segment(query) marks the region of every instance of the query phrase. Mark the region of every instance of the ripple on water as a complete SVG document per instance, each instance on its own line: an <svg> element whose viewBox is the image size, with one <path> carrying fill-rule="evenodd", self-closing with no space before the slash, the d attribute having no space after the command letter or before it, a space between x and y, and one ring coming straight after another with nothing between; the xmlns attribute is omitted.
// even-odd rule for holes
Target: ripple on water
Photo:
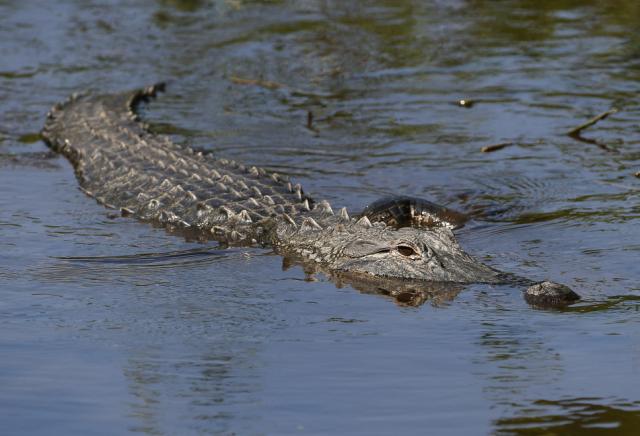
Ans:
<svg viewBox="0 0 640 436"><path fill-rule="evenodd" d="M57 2L0 2L0 246L0 403L3 431L13 433L107 434L125 430L159 434L210 433L368 433L540 433L589 434L609 427L632 435L638 426L638 282L638 154L639 13L637 0L532 1L340 1L272 2L238 1ZM36 135L50 106L78 89L117 90L173 79L166 93L142 114L162 134L250 165L262 165L296 177L314 198L326 198L356 210L386 193L423 196L471 214L476 219L457 232L464 248L495 266L527 277L565 282L586 298L580 304L556 312L529 309L516 286L472 285L418 307L398 307L390 300L336 287L328 280L308 281L300 268L280 271L281 260L260 250L219 250L217 246L199 247L129 219L106 220L107 212L80 193L67 161L44 159L60 167L46 168L35 154L47 151ZM566 136L567 130L614 106L621 111L584 131L582 141ZM480 153L481 147L502 142L515 144L492 153ZM469 108L451 103L473 100Z"/></svg>
<svg viewBox="0 0 640 436"><path fill-rule="evenodd" d="M112 282L124 284L131 283L137 286L148 286L169 283L163 276L163 271L168 271L173 274L190 269L198 269L205 266L234 259L242 259L249 255L246 251L235 249L196 248L176 251L141 253L122 255L92 256L70 256L53 258L54 263L39 267L33 271L34 275L45 281L76 283L79 279L91 282L107 283ZM252 250L252 255L259 254Z"/></svg>

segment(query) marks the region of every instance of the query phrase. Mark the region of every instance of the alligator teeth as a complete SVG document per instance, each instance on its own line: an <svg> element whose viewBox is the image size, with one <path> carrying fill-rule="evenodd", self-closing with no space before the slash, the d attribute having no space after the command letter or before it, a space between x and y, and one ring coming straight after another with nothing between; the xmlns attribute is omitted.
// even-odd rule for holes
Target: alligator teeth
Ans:
<svg viewBox="0 0 640 436"><path fill-rule="evenodd" d="M366 228L370 228L373 226L368 218L369 217L363 216L356 222L356 225L358 225L362 226Z"/></svg>
<svg viewBox="0 0 640 436"><path fill-rule="evenodd" d="M307 219L306 217L302 223L302 229L305 230L323 230L323 228L312 218L308 217Z"/></svg>
<svg viewBox="0 0 640 436"><path fill-rule="evenodd" d="M350 219L346 207L344 207L340 209L340 218L343 220L349 221Z"/></svg>
<svg viewBox="0 0 640 436"><path fill-rule="evenodd" d="M164 179L160 185L159 187L162 189L171 189L173 186L171 182L167 179Z"/></svg>
<svg viewBox="0 0 640 436"><path fill-rule="evenodd" d="M305 199L302 204L302 208L305 210L309 211L310 209L310 207L308 199Z"/></svg>
<svg viewBox="0 0 640 436"><path fill-rule="evenodd" d="M225 175L221 177L220 180L221 183L232 183L233 181L233 180L229 175Z"/></svg>
<svg viewBox="0 0 640 436"><path fill-rule="evenodd" d="M248 199L247 202L254 207L258 207L260 206L258 202L252 197Z"/></svg>
<svg viewBox="0 0 640 436"><path fill-rule="evenodd" d="M197 196L191 191L186 191L186 196L189 198L194 201L197 200Z"/></svg>
<svg viewBox="0 0 640 436"><path fill-rule="evenodd" d="M121 214L124 216L128 215L132 215L136 212L132 209L127 207L121 207Z"/></svg>
<svg viewBox="0 0 640 436"><path fill-rule="evenodd" d="M238 187L239 185L240 189L244 190L248 190L249 189L245 182L241 180L238 183Z"/></svg>
<svg viewBox="0 0 640 436"><path fill-rule="evenodd" d="M242 194L236 190L232 188L229 191L231 195L235 197L236 198L241 198L242 196Z"/></svg>
<svg viewBox="0 0 640 436"><path fill-rule="evenodd" d="M293 187L291 183L289 181L287 184L287 188L289 192L293 192Z"/></svg>
<svg viewBox="0 0 640 436"><path fill-rule="evenodd" d="M252 166L249 170L249 174L253 175L251 176L259 177L259 171L256 166Z"/></svg>
<svg viewBox="0 0 640 436"><path fill-rule="evenodd" d="M212 169L211 168L210 173L212 177L217 179L221 177L220 173L214 169Z"/></svg>

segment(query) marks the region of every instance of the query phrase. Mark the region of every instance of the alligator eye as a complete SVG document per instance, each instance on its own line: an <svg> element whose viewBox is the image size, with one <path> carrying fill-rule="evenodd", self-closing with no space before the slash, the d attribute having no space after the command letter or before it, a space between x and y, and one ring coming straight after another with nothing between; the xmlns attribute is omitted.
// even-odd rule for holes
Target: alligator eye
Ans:
<svg viewBox="0 0 640 436"><path fill-rule="evenodd" d="M399 254L400 254L406 257L410 257L417 256L419 253L412 247L408 245L403 244L399 244L396 248Z"/></svg>

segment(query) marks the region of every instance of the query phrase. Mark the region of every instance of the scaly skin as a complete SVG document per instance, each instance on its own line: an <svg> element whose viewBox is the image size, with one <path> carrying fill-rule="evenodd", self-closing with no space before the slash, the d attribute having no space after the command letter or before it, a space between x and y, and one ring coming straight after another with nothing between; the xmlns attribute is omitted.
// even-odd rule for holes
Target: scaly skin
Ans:
<svg viewBox="0 0 640 436"><path fill-rule="evenodd" d="M214 239L230 245L251 245L272 246L278 253L310 263L331 274L347 273L350 277L361 275L369 280L379 278L409 280L413 282L500 283L505 281L505 275L477 261L462 250L448 227L438 226L427 229L388 226L381 222L371 222L367 217L351 218L345 208L335 214L327 201L316 202L305 194L300 186L275 173L204 154L174 143L168 137L150 133L134 112L138 104L156 94L161 84L141 90L111 95L74 95L66 102L55 106L48 115L42 136L54 150L62 153L72 162L82 190L107 207L120 209L123 213L204 239Z"/></svg>

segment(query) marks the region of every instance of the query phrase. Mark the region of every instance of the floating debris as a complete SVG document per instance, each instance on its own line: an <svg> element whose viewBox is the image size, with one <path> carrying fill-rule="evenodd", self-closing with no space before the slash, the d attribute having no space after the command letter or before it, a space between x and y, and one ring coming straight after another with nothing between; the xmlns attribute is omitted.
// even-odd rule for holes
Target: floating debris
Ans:
<svg viewBox="0 0 640 436"><path fill-rule="evenodd" d="M600 121L607 118L610 115L617 113L619 109L613 108L606 111L590 119L584 123L568 131L566 135L573 136L579 136L581 131L585 129L590 127Z"/></svg>
<svg viewBox="0 0 640 436"><path fill-rule="evenodd" d="M497 151L515 144L512 142L501 142L503 143L498 143L482 147L480 151L484 153Z"/></svg>
<svg viewBox="0 0 640 436"><path fill-rule="evenodd" d="M231 76L230 79L233 83L244 85L254 85L263 87L269 89L273 89L271 90L282 88L287 86L276 82L264 80L256 79L248 79L242 78L235 76Z"/></svg>
<svg viewBox="0 0 640 436"><path fill-rule="evenodd" d="M308 111L307 114L307 127L308 129L312 129L313 127L313 113L312 111Z"/></svg>

